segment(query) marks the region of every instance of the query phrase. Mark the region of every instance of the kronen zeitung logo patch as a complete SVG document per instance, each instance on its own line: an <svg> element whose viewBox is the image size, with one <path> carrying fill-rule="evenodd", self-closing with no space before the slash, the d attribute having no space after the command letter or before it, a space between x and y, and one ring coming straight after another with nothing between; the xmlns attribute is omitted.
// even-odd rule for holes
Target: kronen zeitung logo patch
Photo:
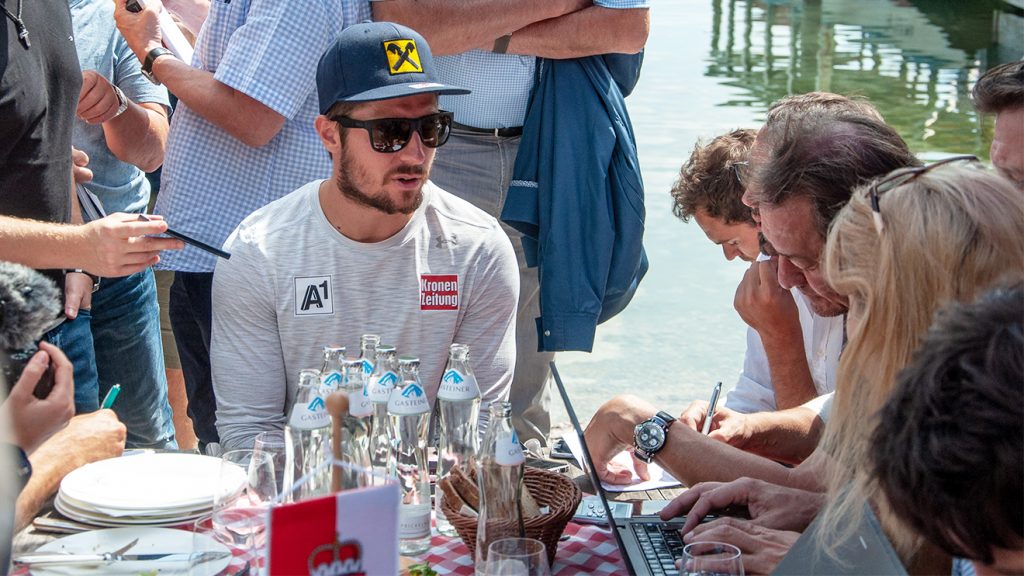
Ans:
<svg viewBox="0 0 1024 576"><path fill-rule="evenodd" d="M459 292L459 279L457 274L421 274L420 283L420 302L421 310L458 310L460 297Z"/></svg>

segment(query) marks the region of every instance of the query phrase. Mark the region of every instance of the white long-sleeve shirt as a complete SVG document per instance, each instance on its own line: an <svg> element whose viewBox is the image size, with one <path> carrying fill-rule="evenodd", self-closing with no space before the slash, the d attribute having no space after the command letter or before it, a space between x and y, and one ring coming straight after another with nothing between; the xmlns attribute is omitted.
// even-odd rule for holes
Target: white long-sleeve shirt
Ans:
<svg viewBox="0 0 1024 576"><path fill-rule="evenodd" d="M416 355L421 359L420 380L433 404L451 343L466 343L482 395L482 413L491 401L507 398L515 363L515 319L519 286L517 261L509 240L493 217L428 182L423 188L424 200L407 225L392 237L377 243L359 243L340 234L327 219L319 203L318 190L322 181L315 181L251 214L229 237L224 247L233 257L219 262L214 275L211 362L217 405L217 425L224 449L249 448L256 433L283 428L296 394L300 369L321 367L323 345L347 345L349 357L357 355L360 334L381 334L382 342L395 345L399 355Z"/></svg>
<svg viewBox="0 0 1024 576"><path fill-rule="evenodd" d="M819 396L835 390L836 371L843 346L843 316L823 317L814 313L806 297L796 288L792 292L798 310L803 336L803 343L810 372ZM756 330L748 327L747 336L747 348L742 372L735 386L728 394L725 406L735 411L747 413L778 410L768 362L763 344Z"/></svg>

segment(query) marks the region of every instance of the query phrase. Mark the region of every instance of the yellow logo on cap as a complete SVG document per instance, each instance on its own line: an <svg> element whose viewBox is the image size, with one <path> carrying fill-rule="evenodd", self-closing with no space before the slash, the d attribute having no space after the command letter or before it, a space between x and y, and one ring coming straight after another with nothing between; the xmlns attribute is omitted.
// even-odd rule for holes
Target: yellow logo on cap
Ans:
<svg viewBox="0 0 1024 576"><path fill-rule="evenodd" d="M385 41L384 46L387 55L389 66L389 73L393 75L407 73L418 73L423 72L419 58L419 54L414 40L410 39L398 39L400 40Z"/></svg>

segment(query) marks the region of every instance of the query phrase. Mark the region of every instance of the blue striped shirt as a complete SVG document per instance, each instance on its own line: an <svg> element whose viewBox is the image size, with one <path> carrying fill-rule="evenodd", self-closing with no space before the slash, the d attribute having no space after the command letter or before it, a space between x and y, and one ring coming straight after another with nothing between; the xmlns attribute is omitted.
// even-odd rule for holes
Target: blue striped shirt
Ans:
<svg viewBox="0 0 1024 576"><path fill-rule="evenodd" d="M454 112L456 122L481 128L501 128L523 126L528 99L533 83L536 57L510 54L501 54L475 49L458 54L434 57L434 61L441 82L471 89L472 94L461 96L441 96L440 108ZM649 8L650 0L595 0L594 5L614 9Z"/></svg>
<svg viewBox="0 0 1024 576"><path fill-rule="evenodd" d="M212 0L209 15L198 38L191 66L212 72L217 80L251 97L287 118L282 129L266 146L255 148L245 145L180 102L172 119L162 181L155 212L163 215L174 229L219 247L239 223L252 212L311 181L330 174L332 164L314 129L313 122L318 113L315 76L318 59L344 27L370 18L368 0ZM189 245L184 250L163 252L159 267L178 271L213 272L216 258Z"/></svg>

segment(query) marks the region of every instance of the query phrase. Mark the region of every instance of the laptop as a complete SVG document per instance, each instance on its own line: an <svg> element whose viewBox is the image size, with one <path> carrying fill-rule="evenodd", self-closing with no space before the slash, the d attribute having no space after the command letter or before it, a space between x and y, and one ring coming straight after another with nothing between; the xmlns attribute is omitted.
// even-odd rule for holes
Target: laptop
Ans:
<svg viewBox="0 0 1024 576"><path fill-rule="evenodd" d="M589 450L585 442L583 431L554 362L550 362L552 374L581 446L583 462L579 463L587 474L604 509L604 515L608 522L630 576L676 576L681 573L675 566L675 561L682 557L683 542L679 532L685 522L685 517L680 517L669 522L663 521L656 515L640 515L627 518L620 518L613 515L607 496L593 466Z"/></svg>
<svg viewBox="0 0 1024 576"><path fill-rule="evenodd" d="M679 531L685 521L685 515L667 522L654 515L644 515L622 518L613 516L607 497L595 469L577 416L555 365L550 362L552 374L574 429L579 438L584 462L580 462L591 481L600 500L627 569L632 576L667 576L681 574L674 566L675 560L682 557L683 544ZM870 507L865 505L864 513L855 533L838 548L838 560L820 550L815 537L820 525L819 518L812 522L772 573L777 576L810 575L814 574L845 575L906 576L906 571ZM702 522L713 520L715 516L707 515Z"/></svg>

